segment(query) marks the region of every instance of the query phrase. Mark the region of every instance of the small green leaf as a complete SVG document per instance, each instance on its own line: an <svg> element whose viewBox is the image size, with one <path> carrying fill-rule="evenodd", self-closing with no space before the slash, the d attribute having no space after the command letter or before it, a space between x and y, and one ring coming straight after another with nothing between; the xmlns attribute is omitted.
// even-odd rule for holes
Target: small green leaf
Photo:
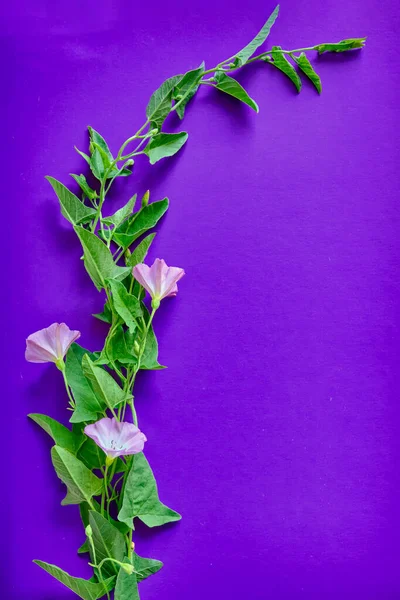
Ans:
<svg viewBox="0 0 400 600"><path fill-rule="evenodd" d="M132 559L132 563L135 569L138 582L139 582L158 572L163 566L162 562L156 559L144 558L133 552Z"/></svg>
<svg viewBox="0 0 400 600"><path fill-rule="evenodd" d="M353 49L359 49L364 47L366 41L366 37L361 38L352 38L346 39L336 43L328 43L317 45L314 49L318 51L319 55L325 52L342 52Z"/></svg>
<svg viewBox="0 0 400 600"><path fill-rule="evenodd" d="M92 529L93 535L93 542L95 549L97 564L106 558L112 558L122 562L124 558L126 550L126 545L124 535L109 521L96 511L89 511L89 523ZM112 576L118 573L119 569L118 565L107 560L101 570L105 577Z"/></svg>
<svg viewBox="0 0 400 600"><path fill-rule="evenodd" d="M122 326L117 326L107 344L107 355L108 359L114 362L117 361L124 365L137 365L137 357L135 354L133 345L135 340L135 336L124 330Z"/></svg>
<svg viewBox="0 0 400 600"><path fill-rule="evenodd" d="M94 364L94 363L87 354L83 356L82 362L82 366L84 374L88 380L96 396L105 407L111 409L128 400L131 396L124 391L107 371L103 368Z"/></svg>
<svg viewBox="0 0 400 600"><path fill-rule="evenodd" d="M149 249L153 240L157 233L152 233L145 237L138 245L133 251L130 256L126 260L127 266L133 267L138 264L143 263L147 255Z"/></svg>
<svg viewBox="0 0 400 600"><path fill-rule="evenodd" d="M96 600L103 597L107 591L111 591L114 587L115 577L112 577L104 581L104 583L97 583L70 575L58 567L40 560L34 560L33 562L55 578L78 596L84 600Z"/></svg>
<svg viewBox="0 0 400 600"><path fill-rule="evenodd" d="M121 282L109 280L109 283L112 294L114 307L119 316L120 316L128 327L130 332L133 333L137 327L136 319L142 317L142 310L140 302L138 298L129 293Z"/></svg>
<svg viewBox="0 0 400 600"><path fill-rule="evenodd" d="M53 177L47 176L46 178L51 185L59 200L62 214L68 221L74 225L91 221L96 213L95 209L85 206L80 199L71 192L60 182Z"/></svg>
<svg viewBox="0 0 400 600"><path fill-rule="evenodd" d="M136 573L129 574L125 572L122 568L120 568L116 583L114 595L114 600L140 600L138 588L138 582ZM125 560L126 563L130 564L127 558Z"/></svg>
<svg viewBox="0 0 400 600"><path fill-rule="evenodd" d="M78 457L90 470L97 469L101 469L105 464L106 460L106 456L103 450L90 438L86 438L85 442L80 449L78 453Z"/></svg>
<svg viewBox="0 0 400 600"><path fill-rule="evenodd" d="M235 98L246 104L258 113L259 109L257 103L251 98L243 87L234 79L222 72L218 72L216 76L216 80L217 82L214 87L223 92L234 97Z"/></svg>
<svg viewBox="0 0 400 600"><path fill-rule="evenodd" d="M94 143L98 147L102 154L107 160L109 165L114 160L111 152L104 138L95 130L90 126L88 126L88 129L91 143Z"/></svg>
<svg viewBox="0 0 400 600"><path fill-rule="evenodd" d="M89 384L83 372L82 365L82 359L85 354L91 355L89 352L74 342L68 351L66 358L66 375L68 383L72 390L76 406L75 410L70 420L71 423L78 423L96 420L98 415L104 412L105 407L101 405Z"/></svg>
<svg viewBox="0 0 400 600"><path fill-rule="evenodd" d="M106 323L111 324L112 322L112 312L109 306L108 301L106 301L104 307L103 311L100 313L93 314L92 316Z"/></svg>
<svg viewBox="0 0 400 600"><path fill-rule="evenodd" d="M142 357L141 361L140 368L146 370L158 370L166 368L158 363L158 343L154 331L152 324L148 331L147 335L145 348ZM150 316L146 307L144 303L142 303L143 310L143 314L146 325L147 324Z"/></svg>
<svg viewBox="0 0 400 600"><path fill-rule="evenodd" d="M82 174L79 175L73 174L71 172L70 176L77 182L85 196L91 200L97 199L97 195L96 191L91 188L90 187L87 182L86 177Z"/></svg>
<svg viewBox="0 0 400 600"><path fill-rule="evenodd" d="M77 453L84 440L83 435L78 435L47 415L30 413L28 417L38 424L54 441L58 446L67 450L74 454Z"/></svg>
<svg viewBox="0 0 400 600"><path fill-rule="evenodd" d="M304 74L308 77L315 87L320 94L322 89L321 79L315 71L309 60L304 52L297 57L292 56L298 66Z"/></svg>
<svg viewBox="0 0 400 600"><path fill-rule="evenodd" d="M84 251L84 260L86 269L96 287L99 291L106 286L105 281L108 279L116 279L121 280L130 273L130 269L125 267L120 267L116 265L109 249L96 235L81 227L75 227L74 229L80 240Z"/></svg>
<svg viewBox="0 0 400 600"><path fill-rule="evenodd" d="M68 491L67 495L62 501L61 505L74 504L79 504L87 501L90 505L92 497L100 494L103 487L103 481L95 475L78 459L69 451L55 445L51 451L52 462L58 476L67 487Z"/></svg>
<svg viewBox="0 0 400 600"><path fill-rule="evenodd" d="M300 92L302 85L300 78L298 74L291 63L287 60L286 56L282 52L280 46L273 46L271 53L272 61L268 56L263 60L274 66L282 72L292 81L296 88L298 92Z"/></svg>
<svg viewBox="0 0 400 600"><path fill-rule="evenodd" d="M124 220L130 216L132 212L137 198L137 194L135 194L128 202L127 204L110 216L102 219L103 224L110 226L118 227Z"/></svg>
<svg viewBox="0 0 400 600"><path fill-rule="evenodd" d="M127 477L124 492L121 509L118 515L118 520L126 524L133 529L133 519L138 518L149 527L159 526L171 522L177 521L181 519L181 515L160 502L158 494L157 485L152 471L147 460L142 452L132 456L131 467Z"/></svg>
<svg viewBox="0 0 400 600"><path fill-rule="evenodd" d="M152 137L150 141L145 148L144 152L149 158L151 164L154 164L163 158L169 157L175 155L182 147L186 142L188 138L188 134L185 132L180 132L178 133L160 133Z"/></svg>
<svg viewBox="0 0 400 600"><path fill-rule="evenodd" d="M146 108L146 115L148 120L150 121L151 127L156 128L160 130L163 123L170 111L172 106L172 93L175 85L182 79L182 75L178 75L169 78L165 81L162 84L152 95Z"/></svg>
<svg viewBox="0 0 400 600"><path fill-rule="evenodd" d="M133 215L118 227L114 235L114 241L120 245L125 250L137 239L142 235L155 226L168 209L169 202L167 198L150 204L144 207L139 211Z"/></svg>
<svg viewBox="0 0 400 600"><path fill-rule="evenodd" d="M237 68L242 65L253 55L255 51L260 45L264 43L269 35L271 29L274 24L279 12L279 5L277 5L275 9L264 25L260 31L251 42L247 45L235 56L234 64Z"/></svg>
<svg viewBox="0 0 400 600"><path fill-rule="evenodd" d="M190 101L199 89L201 79L205 69L204 61L198 68L187 72L177 84L173 91L173 98L180 104L176 106L176 111L180 119L184 118L185 108Z"/></svg>

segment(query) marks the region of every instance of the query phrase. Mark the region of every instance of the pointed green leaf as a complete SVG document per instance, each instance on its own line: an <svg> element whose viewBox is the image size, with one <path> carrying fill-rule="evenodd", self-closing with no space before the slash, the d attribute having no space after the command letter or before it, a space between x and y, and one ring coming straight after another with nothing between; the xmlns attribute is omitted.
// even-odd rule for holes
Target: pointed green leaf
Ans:
<svg viewBox="0 0 400 600"><path fill-rule="evenodd" d="M346 39L336 43L327 43L318 45L314 49L318 51L319 55L325 52L343 52L348 50L355 49L363 48L366 41L366 37L361 38L352 38Z"/></svg>
<svg viewBox="0 0 400 600"><path fill-rule="evenodd" d="M134 344L136 336L129 333L129 331L124 331L123 326L118 326L114 331L107 345L107 355L108 359L114 362L117 361L124 365L137 365L137 357L134 350Z"/></svg>
<svg viewBox="0 0 400 600"><path fill-rule="evenodd" d="M165 199L150 204L144 207L139 211L133 215L118 227L114 235L114 241L126 250L133 242L150 229L154 227L165 213L167 211L169 203L168 198L163 198Z"/></svg>
<svg viewBox="0 0 400 600"><path fill-rule="evenodd" d="M95 583L91 581L69 575L69 574L56 566L39 560L32 561L55 578L78 596L84 600L96 600L103 597L107 591L111 591L114 587L115 577L112 577L104 581L104 583Z"/></svg>
<svg viewBox="0 0 400 600"><path fill-rule="evenodd" d="M116 583L115 591L114 596L114 600L140 600L138 588L138 582L136 573L128 574L121 568L119 571ZM128 558L124 562L129 563Z"/></svg>
<svg viewBox="0 0 400 600"><path fill-rule="evenodd" d="M124 220L130 216L133 210L136 201L137 195L136 193L128 202L127 204L110 216L102 219L103 224L108 226L112 226L118 227Z"/></svg>
<svg viewBox="0 0 400 600"><path fill-rule="evenodd" d="M215 87L219 90L227 94L232 96L237 99L246 104L258 113L259 109L257 103L250 97L246 91L236 80L222 72L218 72L216 76L216 82Z"/></svg>
<svg viewBox="0 0 400 600"><path fill-rule="evenodd" d="M86 197L92 200L94 200L97 196L97 195L96 191L91 188L90 187L84 175L82 174L78 175L70 173L71 176L78 184Z"/></svg>
<svg viewBox="0 0 400 600"><path fill-rule="evenodd" d="M112 294L114 308L118 314L123 320L128 327L130 332L133 333L137 327L136 319L142 317L142 310L140 302L138 298L129 293L121 282L109 280L109 283Z"/></svg>
<svg viewBox="0 0 400 600"><path fill-rule="evenodd" d="M96 213L95 209L85 206L80 199L71 192L60 182L53 177L47 176L46 178L51 185L59 200L62 214L68 221L74 225L86 222L91 221Z"/></svg>
<svg viewBox="0 0 400 600"><path fill-rule="evenodd" d="M252 56L259 46L263 44L269 35L271 29L274 24L279 12L279 5L277 5L275 9L264 25L260 31L251 42L242 49L234 58L234 63L237 67L242 65Z"/></svg>
<svg viewBox="0 0 400 600"><path fill-rule="evenodd" d="M146 339L146 343L144 351L142 356L140 368L147 370L158 370L166 368L158 363L158 343L154 331L152 324L148 331ZM143 314L146 325L150 317L150 316L146 307L142 302Z"/></svg>
<svg viewBox="0 0 400 600"><path fill-rule="evenodd" d="M271 53L272 61L268 56L263 60L274 66L282 72L292 81L296 88L298 92L300 92L302 85L300 78L298 74L291 63L287 60L286 56L282 52L280 46L273 46Z"/></svg>
<svg viewBox="0 0 400 600"><path fill-rule="evenodd" d="M71 423L78 423L97 420L98 414L104 413L105 406L101 404L99 400L94 393L87 380L83 372L82 365L82 359L85 354L91 355L89 352L74 342L68 351L66 358L66 375L68 383L72 390L76 406L75 410L70 420Z"/></svg>
<svg viewBox="0 0 400 600"><path fill-rule="evenodd" d="M144 152L149 158L151 164L154 164L164 158L175 155L182 147L186 142L188 138L188 134L185 132L181 132L177 133L160 133L152 137L150 141L145 148Z"/></svg>
<svg viewBox="0 0 400 600"><path fill-rule="evenodd" d="M132 563L135 569L136 573L137 581L139 582L158 572L163 566L162 562L156 559L144 558L140 556L134 552L132 556Z"/></svg>
<svg viewBox="0 0 400 600"><path fill-rule="evenodd" d="M109 306L108 301L106 301L104 307L103 311L100 313L98 313L91 315L98 319L109 324L113 323L112 322L112 312Z"/></svg>
<svg viewBox="0 0 400 600"><path fill-rule="evenodd" d="M157 485L152 471L147 460L142 452L132 456L131 467L127 477L124 492L121 509L118 515L118 519L133 528L133 519L138 518L149 527L159 526L171 522L177 521L181 519L181 515L160 502L158 494Z"/></svg>
<svg viewBox="0 0 400 600"><path fill-rule="evenodd" d="M152 95L146 108L146 115L152 126L160 130L165 119L168 115L171 109L172 103L172 92L175 86L181 79L183 75L177 75L169 78L165 81L162 84Z"/></svg>
<svg viewBox="0 0 400 600"><path fill-rule="evenodd" d="M204 61L199 68L187 72L177 84L173 91L173 97L179 105L176 106L176 111L180 119L183 119L186 106L199 89L201 79L205 69Z"/></svg>
<svg viewBox="0 0 400 600"><path fill-rule="evenodd" d="M315 87L320 94L322 89L321 79L315 71L309 60L304 52L297 57L293 55L293 58L298 66L304 74L308 77Z"/></svg>
<svg viewBox="0 0 400 600"><path fill-rule="evenodd" d="M111 523L99 513L94 511L89 511L89 523L92 529L93 535L93 543L95 548L97 564L106 558L112 558L122 562L124 558L126 550L126 544L124 535ZM107 560L102 568L103 576L112 576L118 573L119 569L118 565Z"/></svg>
<svg viewBox="0 0 400 600"><path fill-rule="evenodd" d="M157 233L152 233L143 239L132 252L130 256L126 260L127 266L133 267L138 264L143 263L147 255L149 249L153 240Z"/></svg>
<svg viewBox="0 0 400 600"><path fill-rule="evenodd" d="M46 415L32 413L27 416L38 424L54 441L58 446L67 450L74 454L77 453L84 440L83 435L78 435L57 421Z"/></svg>
<svg viewBox="0 0 400 600"><path fill-rule="evenodd" d="M103 487L103 482L95 475L78 459L69 451L55 445L51 450L52 462L58 476L67 487L68 491L67 495L62 502L63 505L72 504L78 504L85 501L90 504L92 497L100 494Z"/></svg>
<svg viewBox="0 0 400 600"><path fill-rule="evenodd" d="M88 126L89 135L90 137L90 141L98 146L99 150L101 150L103 156L107 159L109 164L114 161L113 156L104 138L95 130L90 126Z"/></svg>
<svg viewBox="0 0 400 600"><path fill-rule="evenodd" d="M88 380L96 396L103 405L111 409L132 397L124 391L107 371L103 368L94 364L88 355L84 355L82 362L82 366L84 374Z"/></svg>
<svg viewBox="0 0 400 600"><path fill-rule="evenodd" d="M125 267L120 267L116 265L108 248L96 235L81 227L75 227L74 229L80 240L84 251L84 256L85 266L88 273L99 291L104 288L106 279L122 279L129 274L130 269Z"/></svg>

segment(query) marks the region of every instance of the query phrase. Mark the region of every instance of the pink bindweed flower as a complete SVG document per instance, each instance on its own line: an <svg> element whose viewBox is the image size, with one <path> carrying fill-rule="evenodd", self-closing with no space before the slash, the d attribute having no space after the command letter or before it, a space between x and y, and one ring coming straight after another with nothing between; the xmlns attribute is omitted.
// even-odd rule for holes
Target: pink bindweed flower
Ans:
<svg viewBox="0 0 400 600"><path fill-rule="evenodd" d="M29 335L26 341L26 348L25 357L27 361L37 363L55 362L59 367L61 365L66 354L72 343L80 337L80 332L75 330L70 330L68 326L64 323L54 323L46 328Z"/></svg>
<svg viewBox="0 0 400 600"><path fill-rule="evenodd" d="M105 453L109 458L113 459L122 455L124 456L138 453L142 451L147 438L134 424L126 422L119 422L118 419L105 417L93 424L87 425L84 430L85 434L92 439Z"/></svg>
<svg viewBox="0 0 400 600"><path fill-rule="evenodd" d="M176 295L178 291L177 283L185 274L183 269L176 267L168 267L164 260L160 259L156 259L151 267L142 263L135 266L132 273L134 277L149 293L152 298L152 308L158 308L161 300L166 297Z"/></svg>

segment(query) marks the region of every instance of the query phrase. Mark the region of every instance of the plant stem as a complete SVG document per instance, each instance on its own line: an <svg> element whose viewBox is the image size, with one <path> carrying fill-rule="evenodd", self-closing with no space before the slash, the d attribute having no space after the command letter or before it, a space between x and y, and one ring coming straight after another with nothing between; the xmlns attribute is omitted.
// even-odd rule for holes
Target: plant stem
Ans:
<svg viewBox="0 0 400 600"><path fill-rule="evenodd" d="M72 408L75 409L76 404L71 392L67 379L65 369L65 363L63 363L64 365L62 369L61 370L63 377L64 382L67 393L68 394L69 402Z"/></svg>

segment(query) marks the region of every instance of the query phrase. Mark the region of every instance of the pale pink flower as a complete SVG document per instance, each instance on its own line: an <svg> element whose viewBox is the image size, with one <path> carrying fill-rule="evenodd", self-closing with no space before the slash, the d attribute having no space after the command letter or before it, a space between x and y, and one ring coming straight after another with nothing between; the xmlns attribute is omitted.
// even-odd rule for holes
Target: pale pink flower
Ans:
<svg viewBox="0 0 400 600"><path fill-rule="evenodd" d="M85 434L94 440L97 445L104 451L107 456L113 459L122 455L129 455L138 453L142 451L147 438L134 424L126 422L121 422L114 418L105 417L93 424L87 425L84 430Z"/></svg>
<svg viewBox="0 0 400 600"><path fill-rule="evenodd" d="M73 342L77 340L81 335L79 331L74 330L70 330L68 326L64 323L54 323L46 328L29 335L26 341L26 348L25 357L27 361L37 363L53 362L58 364L62 361Z"/></svg>
<svg viewBox="0 0 400 600"><path fill-rule="evenodd" d="M153 300L152 304L153 308L158 308L160 302L163 298L176 295L178 291L177 283L185 274L183 269L176 267L168 267L164 260L160 259L156 259L151 267L143 263L136 265L133 269L133 276L149 293Z"/></svg>

